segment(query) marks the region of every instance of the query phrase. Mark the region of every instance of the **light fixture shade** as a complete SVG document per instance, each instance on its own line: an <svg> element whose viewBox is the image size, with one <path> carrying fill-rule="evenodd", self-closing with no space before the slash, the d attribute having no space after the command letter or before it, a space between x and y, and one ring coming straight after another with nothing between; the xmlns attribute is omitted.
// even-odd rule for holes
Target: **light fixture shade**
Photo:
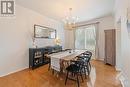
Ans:
<svg viewBox="0 0 130 87"><path fill-rule="evenodd" d="M76 24L74 23L68 24L68 23L64 25L64 28L68 30L72 30L76 29Z"/></svg>
<svg viewBox="0 0 130 87"><path fill-rule="evenodd" d="M61 39L57 38L55 40L55 44L58 45L62 44L61 43Z"/></svg>

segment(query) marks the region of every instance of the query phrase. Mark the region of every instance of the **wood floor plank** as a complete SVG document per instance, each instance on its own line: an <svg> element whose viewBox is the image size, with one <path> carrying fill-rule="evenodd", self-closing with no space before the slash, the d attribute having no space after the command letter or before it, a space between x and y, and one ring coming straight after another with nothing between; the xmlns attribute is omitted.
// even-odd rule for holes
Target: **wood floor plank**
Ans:
<svg viewBox="0 0 130 87"><path fill-rule="evenodd" d="M47 65L40 67L34 70L27 69L10 75L6 76L0 78L0 87L72 87L76 87L76 83L72 81L68 80L67 85L65 86L64 82L65 78L65 75L57 76L58 75L53 75L51 71L48 71L48 65ZM116 78L118 74L118 72L116 72L115 68L111 66L107 65L106 66L103 62L99 61L96 61L94 60L90 63L92 63L92 68L91 72L90 77L86 78L84 82L80 81L80 87L122 87L118 79Z"/></svg>

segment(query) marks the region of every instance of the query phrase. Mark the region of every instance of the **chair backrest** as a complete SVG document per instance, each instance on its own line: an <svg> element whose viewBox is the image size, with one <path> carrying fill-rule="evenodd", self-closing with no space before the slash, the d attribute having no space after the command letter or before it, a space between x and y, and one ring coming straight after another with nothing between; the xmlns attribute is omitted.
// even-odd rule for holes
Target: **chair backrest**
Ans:
<svg viewBox="0 0 130 87"><path fill-rule="evenodd" d="M84 52L84 56L85 55L90 58L89 59L88 61L90 61L92 56L92 52L88 51Z"/></svg>
<svg viewBox="0 0 130 87"><path fill-rule="evenodd" d="M90 61L92 56L92 52L89 51L85 51L85 52L81 54L78 56L76 56L80 59L83 59L84 61L89 62Z"/></svg>
<svg viewBox="0 0 130 87"><path fill-rule="evenodd" d="M82 54L87 55L89 55L91 57L92 56L92 52L88 51L86 51Z"/></svg>

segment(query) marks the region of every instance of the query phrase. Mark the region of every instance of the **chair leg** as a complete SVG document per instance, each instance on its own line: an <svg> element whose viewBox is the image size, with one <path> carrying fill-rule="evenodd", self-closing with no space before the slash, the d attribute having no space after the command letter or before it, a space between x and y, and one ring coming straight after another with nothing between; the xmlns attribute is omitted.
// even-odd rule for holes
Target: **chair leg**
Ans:
<svg viewBox="0 0 130 87"><path fill-rule="evenodd" d="M91 63L89 61L90 70L91 72Z"/></svg>
<svg viewBox="0 0 130 87"><path fill-rule="evenodd" d="M49 63L48 72L50 70L51 64L52 63Z"/></svg>
<svg viewBox="0 0 130 87"><path fill-rule="evenodd" d="M66 85L68 77L69 72L67 70L67 77L66 75L65 85Z"/></svg>
<svg viewBox="0 0 130 87"><path fill-rule="evenodd" d="M87 79L86 70L84 66L84 69L85 79Z"/></svg>
<svg viewBox="0 0 130 87"><path fill-rule="evenodd" d="M89 66L87 66L87 70L88 76L90 74L89 70Z"/></svg>
<svg viewBox="0 0 130 87"><path fill-rule="evenodd" d="M55 72L53 68L52 70L52 74L54 75L54 71Z"/></svg>
<svg viewBox="0 0 130 87"><path fill-rule="evenodd" d="M82 74L82 72L80 72L80 77L81 75L82 82L84 82Z"/></svg>
<svg viewBox="0 0 130 87"><path fill-rule="evenodd" d="M79 80L78 75L77 73L77 81L78 87L81 86L79 84Z"/></svg>
<svg viewBox="0 0 130 87"><path fill-rule="evenodd" d="M70 76L75 77L75 74L73 73L70 74L72 75Z"/></svg>

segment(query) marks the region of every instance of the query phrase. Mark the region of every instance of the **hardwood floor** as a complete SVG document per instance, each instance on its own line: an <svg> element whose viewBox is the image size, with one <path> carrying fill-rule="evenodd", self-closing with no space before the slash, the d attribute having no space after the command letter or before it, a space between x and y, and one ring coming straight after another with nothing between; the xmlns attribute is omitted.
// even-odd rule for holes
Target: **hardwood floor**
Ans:
<svg viewBox="0 0 130 87"><path fill-rule="evenodd" d="M75 82L73 81L68 80L67 85L65 86L64 82L65 78L65 75L60 76L54 75L53 75L51 71L48 71L48 65L46 65L41 67L40 67L34 70L31 70L27 69L10 75L3 77L0 78L0 87L76 87L77 86ZM84 82L80 82L80 87L123 87L120 84L120 83L117 78L118 72L116 72L114 68L108 65L104 65L104 63L100 61L97 61L93 60L92 63L92 68L91 73L89 78L85 79L85 81Z"/></svg>

